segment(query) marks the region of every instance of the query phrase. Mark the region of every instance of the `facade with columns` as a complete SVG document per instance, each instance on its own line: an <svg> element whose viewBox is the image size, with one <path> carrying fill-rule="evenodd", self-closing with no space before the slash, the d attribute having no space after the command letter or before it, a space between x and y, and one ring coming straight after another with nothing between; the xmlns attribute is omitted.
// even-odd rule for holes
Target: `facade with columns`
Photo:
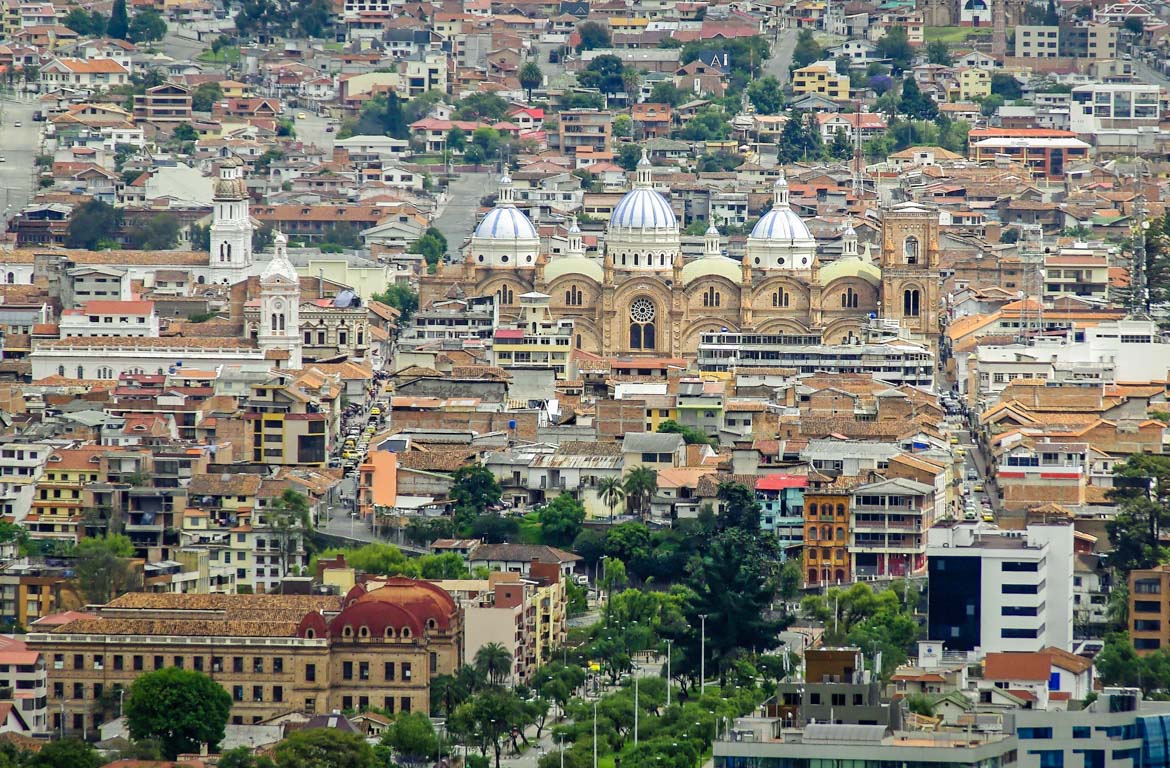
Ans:
<svg viewBox="0 0 1170 768"><path fill-rule="evenodd" d="M844 235L842 256L827 264L820 264L811 232L789 205L787 182L782 178L776 183L773 207L753 227L742 262L722 254L720 234L712 227L707 231L703 257L683 262L679 224L669 202L654 185L649 161L643 156L633 186L615 208L606 231L602 258L588 257L575 221L570 228L568 246L563 254L542 254L536 229L513 204L509 177L502 178L499 202L483 219L467 246L463 263L422 279L420 302L424 305L459 290L466 296L495 294L502 318L511 319L520 312L520 297L532 291L548 294L554 317L572 319L575 347L604 355L695 356L701 334L723 330L773 334L818 335L828 344L858 341L871 316L899 319L915 339L935 349L939 332L938 213L911 205L898 206L883 214L883 246L878 259L860 250L851 226Z"/></svg>

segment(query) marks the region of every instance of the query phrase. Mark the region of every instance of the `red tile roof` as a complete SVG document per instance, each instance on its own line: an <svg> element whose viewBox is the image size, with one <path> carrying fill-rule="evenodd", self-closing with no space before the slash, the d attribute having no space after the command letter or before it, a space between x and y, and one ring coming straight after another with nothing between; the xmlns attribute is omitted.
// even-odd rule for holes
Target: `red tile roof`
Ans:
<svg viewBox="0 0 1170 768"><path fill-rule="evenodd" d="M984 663L984 680L1009 680L1048 681L1051 669L1051 658L1048 654L1033 652L1002 652L987 654Z"/></svg>

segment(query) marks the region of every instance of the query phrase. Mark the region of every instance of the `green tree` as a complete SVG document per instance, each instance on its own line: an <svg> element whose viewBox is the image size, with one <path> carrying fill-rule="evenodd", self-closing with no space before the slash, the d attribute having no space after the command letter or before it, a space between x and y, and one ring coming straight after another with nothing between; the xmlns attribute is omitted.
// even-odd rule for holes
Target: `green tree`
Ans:
<svg viewBox="0 0 1170 768"><path fill-rule="evenodd" d="M830 156L836 159L849 159L853 154L853 146L845 131L844 127L839 126L834 133L833 140L827 149Z"/></svg>
<svg viewBox="0 0 1170 768"><path fill-rule="evenodd" d="M474 667L478 674L485 679L492 685L501 685L510 678L512 669L512 655L504 646L496 642L492 642L483 645L476 652L474 658Z"/></svg>
<svg viewBox="0 0 1170 768"><path fill-rule="evenodd" d="M631 469L625 478L624 489L627 498L643 517L649 515L652 498L657 489L657 472L651 468L639 465Z"/></svg>
<svg viewBox="0 0 1170 768"><path fill-rule="evenodd" d="M793 50L792 59L792 67L796 69L805 67L821 59L825 53L821 45L816 42L812 30L806 28L799 31L796 44Z"/></svg>
<svg viewBox="0 0 1170 768"><path fill-rule="evenodd" d="M610 523L613 521L615 510L618 504L624 500L626 493L621 478L612 476L600 478L598 485L598 494L609 510Z"/></svg>
<svg viewBox="0 0 1170 768"><path fill-rule="evenodd" d="M462 736L466 743L479 743L485 750L490 748L494 752L495 768L500 768L500 759L504 744L514 728L520 728L523 723L523 703L514 692L496 687L491 687L476 695L456 709L449 721L448 726L454 734Z"/></svg>
<svg viewBox="0 0 1170 768"><path fill-rule="evenodd" d="M538 63L533 59L529 59L520 70L519 75L520 86L526 90L528 100L531 101L532 97L532 91L543 85L543 74Z"/></svg>
<svg viewBox="0 0 1170 768"><path fill-rule="evenodd" d="M464 159L468 162L478 167L486 158L483 149L477 145L469 145L464 152Z"/></svg>
<svg viewBox="0 0 1170 768"><path fill-rule="evenodd" d="M948 45L943 40L933 40L928 43L926 47L928 63L944 66L952 66L953 60Z"/></svg>
<svg viewBox="0 0 1170 768"><path fill-rule="evenodd" d="M215 680L199 672L171 667L138 676L131 686L125 704L125 715L130 737L136 740L153 739L158 741L166 758L172 760L182 753L197 753L204 743L213 753L223 738L231 707L231 697Z"/></svg>
<svg viewBox="0 0 1170 768"><path fill-rule="evenodd" d="M400 323L405 324L418 308L418 294L408 285L395 283L387 286L386 290L370 297L374 300L395 308L400 312Z"/></svg>
<svg viewBox="0 0 1170 768"><path fill-rule="evenodd" d="M721 503L722 511L717 520L719 530L724 530L730 528L737 528L755 534L759 534L761 509L755 498L754 492L740 483L724 482L719 485L717 496Z"/></svg>
<svg viewBox="0 0 1170 768"><path fill-rule="evenodd" d="M83 8L73 7L65 17L62 24L75 32L82 37L101 36L105 34L108 21L104 15L97 11L87 11Z"/></svg>
<svg viewBox="0 0 1170 768"><path fill-rule="evenodd" d="M748 87L747 92L749 100L758 113L769 115L779 114L783 106L783 93L779 81L774 77L770 75L761 79L753 81Z"/></svg>
<svg viewBox="0 0 1170 768"><path fill-rule="evenodd" d="M111 238L121 225L121 215L119 211L107 203L97 200L91 200L74 209L70 217L66 242L67 247L94 250L100 240Z"/></svg>
<svg viewBox="0 0 1170 768"><path fill-rule="evenodd" d="M457 153L463 151L466 145L466 134L460 127L456 126L449 130L446 139L446 146L449 151Z"/></svg>
<svg viewBox="0 0 1170 768"><path fill-rule="evenodd" d="M460 100L456 105L455 116L461 120L473 120L498 121L505 118L510 107L507 101L497 94L493 93L473 93Z"/></svg>
<svg viewBox="0 0 1170 768"><path fill-rule="evenodd" d="M685 444L693 444L714 445L715 441L710 437L697 428L682 425L673 420L669 419L659 423L657 430L658 433L668 433L679 434L683 437Z"/></svg>
<svg viewBox="0 0 1170 768"><path fill-rule="evenodd" d="M129 24L128 37L132 42L139 43L161 40L166 34L167 30L166 22L158 11L151 8L144 8L137 11Z"/></svg>
<svg viewBox="0 0 1170 768"><path fill-rule="evenodd" d="M925 120L934 120L938 114L938 106L930 96L921 92L917 82L913 77L909 77L904 80L899 106L899 111L912 119Z"/></svg>
<svg viewBox="0 0 1170 768"><path fill-rule="evenodd" d="M498 482L493 473L480 463L460 467L454 474L452 487L448 495L453 507L456 524L460 525L500 504L502 492Z"/></svg>
<svg viewBox="0 0 1170 768"><path fill-rule="evenodd" d="M892 70L895 75L899 74L911 66L914 58L914 50L908 39L908 34L905 28L901 26L892 26L876 44L878 55L882 58L888 60Z"/></svg>
<svg viewBox="0 0 1170 768"><path fill-rule="evenodd" d="M64 739L45 743L38 751L26 757L27 762L20 763L26 768L97 768L105 762L100 755L92 746L78 739Z"/></svg>
<svg viewBox="0 0 1170 768"><path fill-rule="evenodd" d="M129 34L129 20L127 10L126 0L114 0L111 11L111 15L106 29L107 35L112 38L126 40Z"/></svg>
<svg viewBox="0 0 1170 768"><path fill-rule="evenodd" d="M320 243L334 245L343 248L360 248L363 243L360 231L352 224L348 222L339 222L326 227L322 233Z"/></svg>
<svg viewBox="0 0 1170 768"><path fill-rule="evenodd" d="M709 107L695 114L686 124L678 134L681 139L694 142L724 140L730 136L730 126L726 113L718 108Z"/></svg>
<svg viewBox="0 0 1170 768"><path fill-rule="evenodd" d="M175 127L172 133L172 138L180 142L193 142L198 140L198 132L190 123L184 123ZM141 171L133 171L135 179Z"/></svg>
<svg viewBox="0 0 1170 768"><path fill-rule="evenodd" d="M1139 17L1132 16L1125 19L1123 23L1123 29L1132 35L1138 36L1144 33L1144 23Z"/></svg>
<svg viewBox="0 0 1170 768"><path fill-rule="evenodd" d="M657 83L652 88L649 100L649 103L662 103L667 104L673 107L685 102L687 98L686 94L672 81L665 80Z"/></svg>
<svg viewBox="0 0 1170 768"><path fill-rule="evenodd" d="M330 728L295 730L276 746L274 753L277 768L383 768L376 757L374 751L361 734L345 732Z"/></svg>
<svg viewBox="0 0 1170 768"><path fill-rule="evenodd" d="M438 753L438 738L430 718L424 712L403 712L398 715L390 726L384 733L381 741L382 745L390 748L407 763L426 762Z"/></svg>
<svg viewBox="0 0 1170 768"><path fill-rule="evenodd" d="M589 21L578 25L576 31L580 39L577 48L577 52L602 48L609 48L611 44L611 36L608 28L597 22Z"/></svg>
<svg viewBox="0 0 1170 768"><path fill-rule="evenodd" d="M126 234L126 243L129 248L141 250L171 250L177 245L180 232L180 225L178 219L174 214L160 213L129 230Z"/></svg>
<svg viewBox="0 0 1170 768"><path fill-rule="evenodd" d="M1149 568L1166 561L1169 554L1161 539L1167 516L1167 509L1170 504L1170 457L1150 454L1133 454L1123 463L1115 465L1113 487L1108 495L1118 506L1118 513L1105 524L1114 548L1109 561L1113 567L1125 575L1132 569Z"/></svg>
<svg viewBox="0 0 1170 768"><path fill-rule="evenodd" d="M997 94L991 94L980 99L980 108L981 114L985 117L991 117L995 115L998 110L1005 102L1004 97Z"/></svg>
<svg viewBox="0 0 1170 768"><path fill-rule="evenodd" d="M1015 76L1009 73L998 72L992 74L990 87L991 93L1002 97L1007 101L1013 101L1021 98L1023 94L1022 86Z"/></svg>
<svg viewBox="0 0 1170 768"><path fill-rule="evenodd" d="M437 229L429 226L421 238L410 245L407 252L422 254L428 266L436 266L446 252L448 244L444 235ZM466 152L464 157L470 157ZM473 147L468 147L469 152Z"/></svg>
<svg viewBox="0 0 1170 768"><path fill-rule="evenodd" d="M113 535L105 537L85 537L75 547L75 573L81 591L89 603L105 604L117 596L140 586L141 575L133 566L130 560L134 553L134 548L129 538L122 535Z"/></svg>
<svg viewBox="0 0 1170 768"><path fill-rule="evenodd" d="M289 487L283 491L280 497L271 503L265 514L266 520L276 538L281 556L281 574L287 576L289 560L301 549L303 539L312 529L309 500L305 495Z"/></svg>
<svg viewBox="0 0 1170 768"><path fill-rule="evenodd" d="M632 136L633 126L633 121L629 114L622 114L616 115L613 121L611 130L613 136L619 139L627 139Z"/></svg>
<svg viewBox="0 0 1170 768"><path fill-rule="evenodd" d="M254 756L249 748L241 746L221 753L216 768L275 768L275 763L266 756Z"/></svg>
<svg viewBox="0 0 1170 768"><path fill-rule="evenodd" d="M210 112L216 102L222 100L223 96L222 88L218 82L212 81L199 84L192 93L192 110L200 112Z"/></svg>
<svg viewBox="0 0 1170 768"><path fill-rule="evenodd" d="M541 541L545 544L562 548L570 546L580 532L585 518L585 508L571 494L562 493L541 509L539 516L541 527Z"/></svg>
<svg viewBox="0 0 1170 768"><path fill-rule="evenodd" d="M621 143L618 147L618 151L617 164L627 171L631 171L635 170L638 162L640 161L642 148L641 145L633 143Z"/></svg>

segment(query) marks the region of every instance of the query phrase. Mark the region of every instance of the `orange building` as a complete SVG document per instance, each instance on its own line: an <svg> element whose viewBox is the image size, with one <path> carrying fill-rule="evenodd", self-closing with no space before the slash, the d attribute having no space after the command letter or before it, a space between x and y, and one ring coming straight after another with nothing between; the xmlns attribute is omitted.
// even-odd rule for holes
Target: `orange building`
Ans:
<svg viewBox="0 0 1170 768"><path fill-rule="evenodd" d="M804 497L804 566L807 586L849 583L852 579L852 567L849 549L849 526L851 491L856 482L854 478L828 478L821 476L810 476L810 483Z"/></svg>

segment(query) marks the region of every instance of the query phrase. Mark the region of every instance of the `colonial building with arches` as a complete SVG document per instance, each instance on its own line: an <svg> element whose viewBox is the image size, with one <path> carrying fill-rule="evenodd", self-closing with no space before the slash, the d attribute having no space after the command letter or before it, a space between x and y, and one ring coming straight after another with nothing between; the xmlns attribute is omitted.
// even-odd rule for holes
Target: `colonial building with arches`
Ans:
<svg viewBox="0 0 1170 768"><path fill-rule="evenodd" d="M587 257L579 227L573 221L564 254L542 254L539 235L527 217L514 206L510 178L502 178L498 204L484 216L465 249L463 262L422 279L421 302L424 306L458 289L465 295L496 295L501 317L509 320L519 312L519 297L533 290L550 295L553 316L572 319L577 348L605 355L693 356L703 333L726 331L812 335L834 344L858 341L871 317L897 319L917 339L934 347L938 339L938 214L912 204L895 207L884 214L882 248L878 260L858 248L858 237L850 226L844 235L842 256L821 265L810 230L789 205L787 182L782 176L775 185L773 206L752 229L742 261L724 255L719 232L713 226L706 231L703 256L685 261L682 255L679 222L666 197L654 186L651 166L645 155L636 170L634 186L615 207L606 231L602 258Z"/></svg>

